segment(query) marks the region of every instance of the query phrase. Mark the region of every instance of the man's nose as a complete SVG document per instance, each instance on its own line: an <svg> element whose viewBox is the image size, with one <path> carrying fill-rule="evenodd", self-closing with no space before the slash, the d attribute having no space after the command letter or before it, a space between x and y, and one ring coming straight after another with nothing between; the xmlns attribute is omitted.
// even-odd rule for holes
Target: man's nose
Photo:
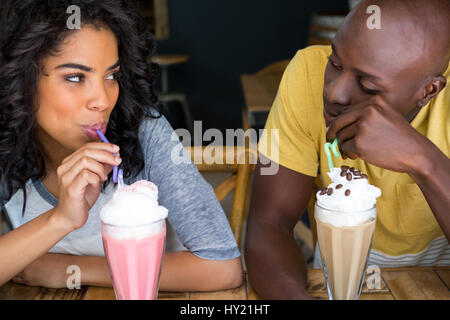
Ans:
<svg viewBox="0 0 450 320"><path fill-rule="evenodd" d="M328 103L332 104L341 105L349 105L351 102L351 80L349 76L344 74L342 74L330 82L326 86L326 96Z"/></svg>
<svg viewBox="0 0 450 320"><path fill-rule="evenodd" d="M91 98L89 101L88 105L88 109L94 111L102 111L108 108L110 103L108 93L104 85L105 84L100 83L93 86L91 92Z"/></svg>

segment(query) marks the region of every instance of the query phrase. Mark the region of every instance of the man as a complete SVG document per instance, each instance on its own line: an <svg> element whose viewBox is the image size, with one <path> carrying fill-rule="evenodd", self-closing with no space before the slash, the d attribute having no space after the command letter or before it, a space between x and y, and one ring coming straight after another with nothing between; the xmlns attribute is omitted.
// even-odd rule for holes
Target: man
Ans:
<svg viewBox="0 0 450 320"><path fill-rule="evenodd" d="M445 86L450 77L450 2L446 0L374 0L361 2L346 18L331 46L315 46L300 50L287 67L266 124L268 135L260 140L259 153L270 160L268 165L257 163L252 201L246 236L245 255L250 283L263 299L311 299L306 290L306 267L303 255L293 236L294 227L309 204L314 203L316 190L328 185L330 180L326 173L329 169L323 145L338 138L342 157L336 160L335 166L350 165L366 173L370 183L382 189L382 195L377 202L377 224L369 263L381 266L450 265L450 159L450 89ZM369 29L366 22L371 15L365 12L369 5L378 5L381 13L381 29ZM273 134L271 129L278 129L279 136L278 153L271 151L267 144ZM270 166L275 159L280 167L275 175L263 175L260 170Z"/></svg>

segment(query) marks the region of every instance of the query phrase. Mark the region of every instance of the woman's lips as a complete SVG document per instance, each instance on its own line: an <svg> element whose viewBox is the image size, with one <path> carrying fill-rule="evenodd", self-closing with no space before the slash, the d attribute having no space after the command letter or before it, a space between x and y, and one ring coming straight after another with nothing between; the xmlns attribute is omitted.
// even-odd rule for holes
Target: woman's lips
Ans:
<svg viewBox="0 0 450 320"><path fill-rule="evenodd" d="M82 130L86 136L92 140L99 140L100 138L97 133L96 130L100 130L103 134L105 134L106 128L106 123L98 123L100 124L95 124L91 125L81 126Z"/></svg>

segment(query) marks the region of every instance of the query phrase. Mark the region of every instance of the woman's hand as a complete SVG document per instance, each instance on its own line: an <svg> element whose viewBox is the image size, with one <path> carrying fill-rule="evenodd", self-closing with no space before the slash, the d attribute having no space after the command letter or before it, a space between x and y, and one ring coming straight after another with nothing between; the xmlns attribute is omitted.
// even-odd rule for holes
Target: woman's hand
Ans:
<svg viewBox="0 0 450 320"><path fill-rule="evenodd" d="M107 181L107 176L114 166L119 165L121 161L118 153L119 148L112 144L98 142L100 143L88 143L63 160L62 164L57 169L57 174L59 186L59 194L58 203L55 208L55 215L58 215L73 230L80 228L86 222L90 208L94 205L100 193L102 182ZM113 153L117 153L118 155L114 157Z"/></svg>
<svg viewBox="0 0 450 320"><path fill-rule="evenodd" d="M75 263L74 256L59 254L48 254L44 254L29 265L11 280L16 283L32 286L40 286L50 288L65 288L67 285L67 280L71 275L71 273L67 273L67 268L71 265Z"/></svg>

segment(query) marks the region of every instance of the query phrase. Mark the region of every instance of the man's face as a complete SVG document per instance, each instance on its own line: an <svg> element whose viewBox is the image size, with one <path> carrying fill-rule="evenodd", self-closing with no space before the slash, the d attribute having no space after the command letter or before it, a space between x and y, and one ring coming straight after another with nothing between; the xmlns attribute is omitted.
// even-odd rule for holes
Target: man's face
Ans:
<svg viewBox="0 0 450 320"><path fill-rule="evenodd" d="M399 33L383 32L371 30L355 31L353 26L345 26L338 33L333 42L332 51L325 71L323 97L324 105L324 115L327 126L349 106L365 101L377 94L403 115L409 122L415 112L419 98L418 92L420 85L419 80L421 76L415 68L421 65L417 58L417 52L410 52L418 49L411 48L407 51L403 40L397 39Z"/></svg>

